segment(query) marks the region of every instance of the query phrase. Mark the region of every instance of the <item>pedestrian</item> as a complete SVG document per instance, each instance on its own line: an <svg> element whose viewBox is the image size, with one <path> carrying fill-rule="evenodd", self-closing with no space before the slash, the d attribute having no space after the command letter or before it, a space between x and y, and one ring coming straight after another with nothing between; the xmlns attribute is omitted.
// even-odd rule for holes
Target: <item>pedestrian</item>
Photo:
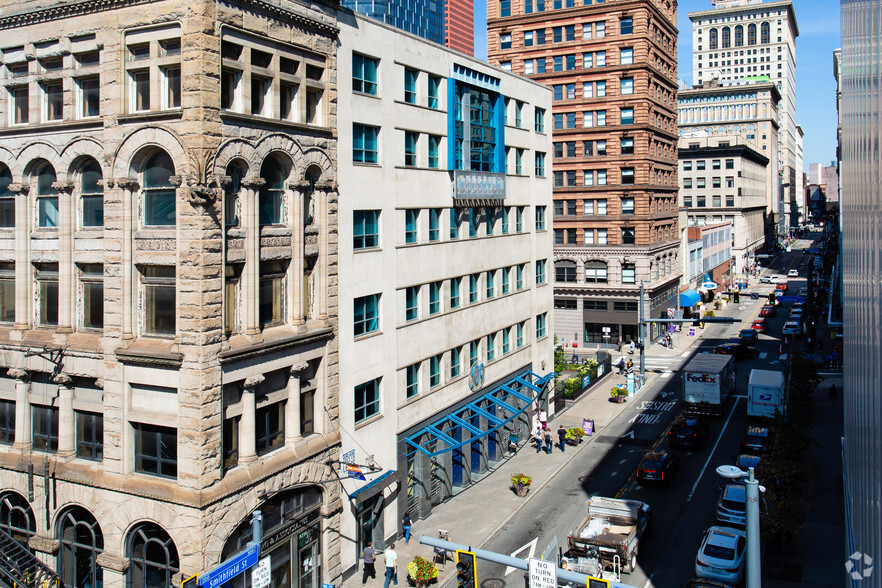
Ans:
<svg viewBox="0 0 882 588"><path fill-rule="evenodd" d="M540 408L538 414L538 418L543 431L548 429L547 418L547 412Z"/></svg>
<svg viewBox="0 0 882 588"><path fill-rule="evenodd" d="M543 446L543 438L541 424L537 423L533 431L533 439L536 444L536 451L537 453L541 451Z"/></svg>
<svg viewBox="0 0 882 588"><path fill-rule="evenodd" d="M384 553L385 566L386 568L385 573L384 588L389 588L390 582L396 587L398 583L397 576L397 554L394 550L395 544L391 543Z"/></svg>
<svg viewBox="0 0 882 588"><path fill-rule="evenodd" d="M627 363L627 371L630 372L633 368L633 361L629 359Z"/></svg>
<svg viewBox="0 0 882 588"><path fill-rule="evenodd" d="M362 585L365 585L367 578L376 579L375 560L377 552L373 549L373 545L371 541L369 541L364 549L362 554L363 562L363 570Z"/></svg>
<svg viewBox="0 0 882 588"><path fill-rule="evenodd" d="M551 454L553 447L553 441L551 431L546 429L545 434L545 450L546 454Z"/></svg>
<svg viewBox="0 0 882 588"><path fill-rule="evenodd" d="M566 430L561 423L557 432L561 451L564 452L566 444Z"/></svg>
<svg viewBox="0 0 882 588"><path fill-rule="evenodd" d="M411 534L412 526L412 522L409 516L409 513L405 512L402 521L402 527L404 534L405 539L405 543L408 545Z"/></svg>
<svg viewBox="0 0 882 588"><path fill-rule="evenodd" d="M629 352L632 356L635 353L636 349L636 345L633 339L630 340L629 348Z"/></svg>
<svg viewBox="0 0 882 588"><path fill-rule="evenodd" d="M621 338L619 338L618 341L618 352L621 353L621 350L623 342Z"/></svg>

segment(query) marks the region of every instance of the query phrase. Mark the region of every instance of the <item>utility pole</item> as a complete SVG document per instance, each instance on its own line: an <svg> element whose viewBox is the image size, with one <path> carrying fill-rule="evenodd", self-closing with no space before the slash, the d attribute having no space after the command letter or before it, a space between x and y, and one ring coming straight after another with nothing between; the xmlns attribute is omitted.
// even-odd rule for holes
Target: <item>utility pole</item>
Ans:
<svg viewBox="0 0 882 588"><path fill-rule="evenodd" d="M646 335L645 331L644 296L644 280L641 280L639 284L639 296L638 309L639 317L638 326L639 348L640 353L639 358L639 370L641 381L641 385L645 380L645 347Z"/></svg>

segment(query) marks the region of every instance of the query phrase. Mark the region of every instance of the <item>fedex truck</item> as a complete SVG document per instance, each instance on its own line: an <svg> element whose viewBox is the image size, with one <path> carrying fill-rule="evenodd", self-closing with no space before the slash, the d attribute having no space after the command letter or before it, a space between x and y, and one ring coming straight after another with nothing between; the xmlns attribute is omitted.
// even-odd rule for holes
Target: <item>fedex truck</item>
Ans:
<svg viewBox="0 0 882 588"><path fill-rule="evenodd" d="M735 364L733 356L708 353L699 353L685 366L683 374L683 389L684 411L688 414L707 416L717 416L721 415L729 395L735 391Z"/></svg>

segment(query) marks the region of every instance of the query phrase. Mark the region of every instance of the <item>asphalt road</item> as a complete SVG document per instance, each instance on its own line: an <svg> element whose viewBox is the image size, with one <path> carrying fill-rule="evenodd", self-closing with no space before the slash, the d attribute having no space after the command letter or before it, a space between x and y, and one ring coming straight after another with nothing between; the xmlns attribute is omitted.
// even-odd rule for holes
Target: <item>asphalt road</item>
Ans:
<svg viewBox="0 0 882 588"><path fill-rule="evenodd" d="M703 447L696 450L672 450L680 459L680 469L669 487L641 487L633 480L633 473L643 453L652 447L667 449L666 430L679 409L681 384L678 369L695 353L709 350L752 323L774 285L765 285L752 289L764 295L756 302L742 295L742 303L729 308L723 314L741 319L733 324L707 324L701 347L695 347L671 367L672 373L660 378L629 401L630 406L597 437L524 507L484 548L521 557L539 556L555 544L566 550L567 535L583 520L587 499L595 495L620 497L641 500L651 505L654 511L654 534L639 546L637 571L622 576L622 582L639 587L660 587L679 586L693 576L695 556L705 530L715 524L715 506L725 482L715 472L716 466L734 463L746 423L746 402L747 382L751 368L782 369L778 360L781 329L788 313L789 303L780 304L776 317L770 318L768 333L760 335L757 345L759 359L738 361L736 395L721 418L711 421L710 434ZM481 561L480 575L482 588L524 587L524 572ZM793 252L771 260L770 268L763 271L786 275L787 270L803 264L801 252ZM788 278L790 296L805 284L805 271L801 278Z"/></svg>

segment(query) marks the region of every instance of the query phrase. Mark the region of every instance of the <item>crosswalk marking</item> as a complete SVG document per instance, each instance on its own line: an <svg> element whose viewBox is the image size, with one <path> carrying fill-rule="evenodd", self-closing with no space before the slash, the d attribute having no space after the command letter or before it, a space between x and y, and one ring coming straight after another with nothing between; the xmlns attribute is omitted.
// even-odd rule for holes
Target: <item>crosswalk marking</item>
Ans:
<svg viewBox="0 0 882 588"><path fill-rule="evenodd" d="M662 373L660 377L663 378L668 378L672 376L674 372L670 371L666 371Z"/></svg>

